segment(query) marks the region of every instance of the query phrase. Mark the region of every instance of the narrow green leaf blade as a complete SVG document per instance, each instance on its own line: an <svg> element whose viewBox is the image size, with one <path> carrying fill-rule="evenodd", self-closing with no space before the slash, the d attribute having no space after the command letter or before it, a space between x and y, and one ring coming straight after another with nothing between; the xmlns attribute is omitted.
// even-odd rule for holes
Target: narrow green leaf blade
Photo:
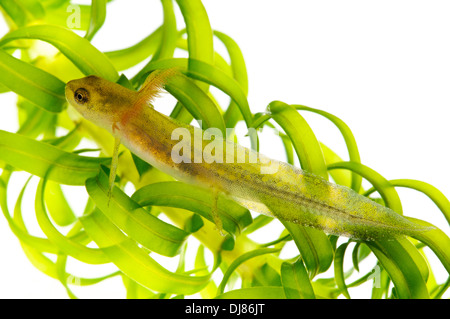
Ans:
<svg viewBox="0 0 450 319"><path fill-rule="evenodd" d="M162 35L159 46L155 54L152 58L152 60L157 60L161 59L170 58L173 56L176 46L176 44L179 34L177 29L176 18L172 0L162 0L163 11L164 21L162 27Z"/></svg>
<svg viewBox="0 0 450 319"><path fill-rule="evenodd" d="M442 192L432 185L428 183L420 181L408 179L397 179L395 180L390 180L390 183L395 187L403 187L413 189L423 193L431 199L441 211L450 225L450 202L448 199Z"/></svg>
<svg viewBox="0 0 450 319"><path fill-rule="evenodd" d="M252 258L266 254L272 253L276 253L280 251L279 249L269 248L261 248L259 249L253 250L246 253L240 256L233 261L227 269L220 284L218 288L218 295L223 294L224 291L227 283L230 277L236 269L238 267L246 261Z"/></svg>
<svg viewBox="0 0 450 319"><path fill-rule="evenodd" d="M389 275L394 284L399 298L404 299L425 299L429 298L429 294L425 282L421 273L411 256L398 240L379 240L375 242L366 242Z"/></svg>
<svg viewBox="0 0 450 319"><path fill-rule="evenodd" d="M0 178L0 207L3 214L8 223L11 230L14 234L21 242L21 244L27 245L32 249L41 252L58 253L58 247L48 239L34 236L30 235L23 222L21 216L19 208L17 205L20 205L21 197L23 194L19 194L18 203L17 201L16 207L14 219L10 214L7 202L8 192L7 194L8 183L11 173L10 169L4 169ZM24 187L22 192L24 191L25 187Z"/></svg>
<svg viewBox="0 0 450 319"><path fill-rule="evenodd" d="M41 179L36 192L35 202L36 218L42 230L49 239L49 240L57 245L60 251L77 259L83 262L91 264L103 264L108 262L106 255L99 249L87 247L65 236L57 230L50 220L45 207L45 195L46 179Z"/></svg>
<svg viewBox="0 0 450 319"><path fill-rule="evenodd" d="M242 53L238 45L232 38L227 35L223 33L218 31L214 31L214 35L224 44L227 50L228 54L230 58L230 64L233 76L233 77L239 84L242 88L245 94L248 95L248 78L246 66L244 58ZM234 127L238 121L242 119L242 115L239 111L239 109L235 101L233 99L229 105L224 115L224 117L227 127Z"/></svg>
<svg viewBox="0 0 450 319"><path fill-rule="evenodd" d="M210 282L210 276L191 276L180 274L170 272L160 265L141 248L137 246L135 242L128 238L116 227L99 211L95 210L94 212L81 218L81 222L88 233L100 248L119 269L129 277L138 283L147 288L155 291L188 295L193 294L203 289Z"/></svg>
<svg viewBox="0 0 450 319"><path fill-rule="evenodd" d="M334 271L336 283L341 292L347 299L351 299L345 282L344 273L344 266L343 268L344 258L345 252L348 245L348 242L339 246L336 251L334 263Z"/></svg>
<svg viewBox="0 0 450 319"><path fill-rule="evenodd" d="M27 15L27 11L23 10L23 9L19 3L15 0L2 0L1 2L0 0L0 5L4 11L18 27L20 27L28 23L29 22L29 18Z"/></svg>
<svg viewBox="0 0 450 319"><path fill-rule="evenodd" d="M24 97L35 104L50 112L61 112L64 108L66 102L64 94L65 83L54 76L30 64L15 58L0 49L0 82L14 92Z"/></svg>
<svg viewBox="0 0 450 319"><path fill-rule="evenodd" d="M418 224L425 226L431 226L435 228L432 230L418 234L414 238L422 242L428 246L436 255L442 263L442 264L450 275L450 239L443 231L429 223L425 221L413 218L408 217L408 219Z"/></svg>
<svg viewBox="0 0 450 319"><path fill-rule="evenodd" d="M68 203L62 190L60 184L48 180L45 190L46 205L49 213L52 218L56 224L62 226L66 226L72 224L76 220L76 216Z"/></svg>
<svg viewBox="0 0 450 319"><path fill-rule="evenodd" d="M203 129L212 128L220 129L223 135L226 136L225 124L221 114L217 106L204 91L199 88L192 80L181 74L170 78L165 86L165 89L184 105L195 118L202 121Z"/></svg>
<svg viewBox="0 0 450 319"><path fill-rule="evenodd" d="M63 151L54 146L19 135L0 130L0 160L5 162L18 169L24 170L32 174L40 177L44 177L61 184L72 185L84 185L86 179L96 176L100 168L100 164L107 164L111 160L107 158L98 158L81 156Z"/></svg>
<svg viewBox="0 0 450 319"><path fill-rule="evenodd" d="M91 41L100 28L102 27L105 21L106 17L106 13L107 1L105 0L92 0L91 7L91 11L90 22L89 27L86 33L85 38L90 41Z"/></svg>
<svg viewBox="0 0 450 319"><path fill-rule="evenodd" d="M313 277L318 274L326 271L331 265L334 256L331 244L327 236L323 231L287 222L282 222L282 223L291 235L303 259L311 277Z"/></svg>
<svg viewBox="0 0 450 319"><path fill-rule="evenodd" d="M289 137L299 158L302 168L324 178L328 179L328 174L323 155L318 142L313 132L307 123L294 107L279 101L274 101L269 104L268 109L271 113L270 115L283 129ZM302 256L308 270L312 276L327 270L330 266L333 259L333 250L326 234L322 231L287 222L282 223L291 234Z"/></svg>
<svg viewBox="0 0 450 319"><path fill-rule="evenodd" d="M47 42L54 46L71 61L86 75L96 75L113 82L118 81L119 75L112 64L105 55L96 48L86 39L79 36L73 32L62 27L51 25L34 25L20 28L9 33L0 40L0 46L4 46L8 42L19 39L35 39Z"/></svg>
<svg viewBox="0 0 450 319"><path fill-rule="evenodd" d="M150 250L166 256L174 256L178 253L189 234L181 229L166 223L151 214L142 208L117 187L114 188L111 199L108 198L109 183L108 176L102 171L96 178L92 178L86 181L86 188L90 196L94 202L99 208L114 224L131 238L137 241Z"/></svg>
<svg viewBox="0 0 450 319"><path fill-rule="evenodd" d="M155 70L160 69L172 68L174 67L191 78L210 84L219 89L231 97L232 100L236 102L248 128L252 127L253 122L253 118L246 95L239 83L234 79L215 66L201 61L190 58L189 60L182 58L173 58L151 62L136 75L133 80L136 83L140 83L143 81L146 74ZM252 131L249 132L253 148L257 147L257 135Z"/></svg>
<svg viewBox="0 0 450 319"><path fill-rule="evenodd" d="M26 119L23 122L19 124L20 126L17 132L19 134L27 136L31 138L37 138L40 134L44 133L51 128L55 121L55 114L47 111L40 107L34 106L36 105L24 99L19 99L18 104L19 108L26 105L27 111L23 113L27 113Z"/></svg>
<svg viewBox="0 0 450 319"><path fill-rule="evenodd" d="M237 81L218 68L211 64L208 64L202 61L194 59L189 59L189 63L188 76L207 83L216 87L228 95L237 103L247 127L251 126L253 122L253 116L251 112L245 92Z"/></svg>
<svg viewBox="0 0 450 319"><path fill-rule="evenodd" d="M105 55L110 59L111 63L115 66L116 70L121 71L128 69L138 64L155 53L161 40L162 36L162 28L160 27L153 32L145 38L139 42L130 47L118 50L105 52Z"/></svg>
<svg viewBox="0 0 450 319"><path fill-rule="evenodd" d="M334 163L328 166L328 169L338 169L342 168L350 170L359 174L370 182L380 194L388 207L400 214L404 214L403 213L401 202L398 193L390 182L378 173L372 169L360 163L352 162L341 162L337 163Z"/></svg>
<svg viewBox="0 0 450 319"><path fill-rule="evenodd" d="M188 44L189 58L196 59L212 64L214 60L213 37L213 34L207 13L201 1L199 0L176 0L184 19L186 26L188 37Z"/></svg>
<svg viewBox="0 0 450 319"><path fill-rule="evenodd" d="M162 182L150 184L141 188L134 193L131 198L142 206L147 206L151 205L158 206L166 206L186 209L197 213L213 222L215 222L211 214L213 205L213 196L209 190L194 185L190 185L180 182L175 181L171 182ZM223 226L226 231L232 234L238 234L253 221L249 211L221 194L219 194L217 205L218 213L222 221Z"/></svg>
<svg viewBox="0 0 450 319"><path fill-rule="evenodd" d="M280 125L292 141L295 150L300 161L301 167L306 170L324 178L328 180L328 174L327 169L320 146L315 135L307 123L294 107L279 101L274 101L269 104L268 109L271 113L272 118Z"/></svg>
<svg viewBox="0 0 450 319"><path fill-rule="evenodd" d="M336 184L342 185L350 188L352 184L353 178L352 180L352 175L356 173L345 169L334 169L329 171L330 176ZM342 158L338 156L335 152L326 145L320 142L321 147L327 166L337 162L343 162Z"/></svg>
<svg viewBox="0 0 450 319"><path fill-rule="evenodd" d="M293 263L285 262L281 265L281 279L285 294L288 299L315 299L315 294L308 275L305 267L302 260L300 258Z"/></svg>
<svg viewBox="0 0 450 319"><path fill-rule="evenodd" d="M301 105L292 105L298 110L303 110L315 113L321 115L329 120L338 128L342 135L346 144L348 151L350 161L360 163L360 157L358 149L355 138L353 134L347 124L336 116L327 112L320 110ZM358 174L352 171L352 181L351 188L358 192L361 187L362 177Z"/></svg>

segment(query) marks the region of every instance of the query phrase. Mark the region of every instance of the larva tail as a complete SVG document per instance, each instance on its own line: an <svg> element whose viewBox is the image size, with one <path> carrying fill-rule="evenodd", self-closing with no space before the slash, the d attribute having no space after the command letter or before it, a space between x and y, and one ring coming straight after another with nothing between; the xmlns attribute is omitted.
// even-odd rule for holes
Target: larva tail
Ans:
<svg viewBox="0 0 450 319"><path fill-rule="evenodd" d="M432 228L411 221L393 210L374 201L346 187L330 183L324 179L289 167L281 167L284 176L289 176L283 180L275 179L270 182L270 192L262 192L258 194L260 202L264 203L274 216L281 220L321 229L328 233L357 239L370 240L393 238L405 235L413 237Z"/></svg>

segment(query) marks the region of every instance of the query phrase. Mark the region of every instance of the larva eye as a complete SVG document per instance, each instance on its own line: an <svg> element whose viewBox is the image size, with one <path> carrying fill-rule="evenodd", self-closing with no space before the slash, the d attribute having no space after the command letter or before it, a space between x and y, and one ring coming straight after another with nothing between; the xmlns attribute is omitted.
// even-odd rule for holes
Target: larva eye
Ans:
<svg viewBox="0 0 450 319"><path fill-rule="evenodd" d="M80 88L75 91L74 96L75 101L80 104L85 104L88 100L89 102L89 94L87 90L83 88Z"/></svg>

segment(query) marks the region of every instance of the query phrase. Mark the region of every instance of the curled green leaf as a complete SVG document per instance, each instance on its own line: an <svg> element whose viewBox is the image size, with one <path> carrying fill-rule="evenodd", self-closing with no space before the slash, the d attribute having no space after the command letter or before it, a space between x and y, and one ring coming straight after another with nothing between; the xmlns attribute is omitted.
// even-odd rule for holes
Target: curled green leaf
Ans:
<svg viewBox="0 0 450 319"><path fill-rule="evenodd" d="M105 55L92 45L89 41L62 27L51 25L35 25L20 28L9 33L0 40L0 47L11 41L21 39L34 39L48 42L54 46L71 61L86 75L96 75L114 82L120 77L112 64Z"/></svg>
<svg viewBox="0 0 450 319"><path fill-rule="evenodd" d="M269 248L263 248L255 250L254 250L244 254L235 259L230 265L227 269L227 270L218 288L218 290L217 294L219 295L223 294L227 283L231 275L236 269L239 266L246 261L252 258L266 254L279 252L279 249Z"/></svg>
<svg viewBox="0 0 450 319"><path fill-rule="evenodd" d="M315 294L308 275L304 265L300 258L293 263L284 262L281 267L281 276L282 282L286 297L289 299L315 299Z"/></svg>
<svg viewBox="0 0 450 319"><path fill-rule="evenodd" d="M100 248L119 269L129 277L143 286L155 291L182 294L193 294L203 289L209 283L210 275L200 276L192 276L170 272L159 264L143 249L138 246L135 242L128 238L104 216L101 212L97 210L81 218L81 222L88 233Z"/></svg>
<svg viewBox="0 0 450 319"><path fill-rule="evenodd" d="M102 163L107 164L111 159L105 158L86 157L66 152L54 146L19 135L0 130L0 159L17 169L26 171L34 175L54 181L61 184L74 185L84 185L86 179L97 175Z"/></svg>
<svg viewBox="0 0 450 319"><path fill-rule="evenodd" d="M366 243L389 274L390 278L394 283L398 297L402 299L426 299L430 297L423 277L418 267L407 250L403 247L402 243L396 240L378 240L380 241Z"/></svg>
<svg viewBox="0 0 450 319"><path fill-rule="evenodd" d="M334 269L335 279L338 287L342 293L347 299L351 299L345 282L344 273L344 268L343 266L345 251L348 245L348 242L339 246L336 251L334 263Z"/></svg>
<svg viewBox="0 0 450 319"><path fill-rule="evenodd" d="M338 128L342 135L346 144L348 151L350 161L360 163L360 157L359 153L354 136L347 124L340 119L334 115L324 111L316 109L301 105L292 105L298 110L303 110L311 112L316 113L328 119ZM360 175L352 171L352 181L351 188L358 192L361 187L361 183L362 179Z"/></svg>
<svg viewBox="0 0 450 319"><path fill-rule="evenodd" d="M61 112L64 108L66 102L64 94L65 83L54 76L30 64L15 58L4 51L0 49L0 71L1 73L0 82L14 92L24 97L35 104L50 112Z"/></svg>
<svg viewBox="0 0 450 319"><path fill-rule="evenodd" d="M186 209L197 213L213 222L214 220L211 214L213 203L213 197L211 192L201 187L190 185L180 182L172 181L174 182L162 182L150 184L141 188L133 194L132 199L143 206L147 206L151 205L158 206L166 206ZM233 201L220 194L217 203L218 213L222 221L223 227L226 231L232 234L239 234L245 227L251 223L252 219L248 210L237 204Z"/></svg>
<svg viewBox="0 0 450 319"><path fill-rule="evenodd" d="M106 16L106 11L107 1L105 0L92 0L91 7L91 11L90 22L89 27L86 33L85 38L90 41L92 40L92 39L105 22Z"/></svg>
<svg viewBox="0 0 450 319"><path fill-rule="evenodd" d="M42 230L49 239L58 246L59 249L64 253L86 263L93 264L100 264L107 263L108 260L102 251L95 248L91 248L77 242L61 234L52 223L47 213L45 205L45 195L46 179L41 179L36 194L35 202L36 218Z"/></svg>
<svg viewBox="0 0 450 319"><path fill-rule="evenodd" d="M279 101L274 101L269 104L268 109L271 113L271 117L279 124L290 138L291 138L302 168L326 179L328 179L328 174L324 159L318 142L312 130L302 116L296 111L294 107Z"/></svg>
<svg viewBox="0 0 450 319"><path fill-rule="evenodd" d="M173 256L177 254L181 248L188 234L188 233L162 221L141 207L118 188L114 188L111 199L108 198L109 182L108 177L102 171L97 177L86 180L86 188L90 196L94 202L99 208L111 221L131 238L142 244L145 247L150 250L166 256Z"/></svg>
<svg viewBox="0 0 450 319"><path fill-rule="evenodd" d="M214 58L213 39L213 35L208 16L204 7L200 0L175 0L180 8L182 14L185 22L188 36L188 44L189 56L190 58L200 60L212 64Z"/></svg>
<svg viewBox="0 0 450 319"><path fill-rule="evenodd" d="M179 35L177 28L176 19L172 0L162 0L163 12L164 18L164 22L162 26L162 35L159 46L155 54L152 58L152 60L156 60L160 59L171 58L173 55L176 47L176 43Z"/></svg>
<svg viewBox="0 0 450 319"><path fill-rule="evenodd" d="M353 162L341 162L339 163L334 163L328 166L328 169L335 169L344 168L356 172L369 181L375 188L380 194L388 207L389 207L399 214L403 213L401 202L398 194L395 189L389 181L372 169L362 164Z"/></svg>
<svg viewBox="0 0 450 319"><path fill-rule="evenodd" d="M148 36L139 42L134 45L130 47L113 51L105 52L105 55L110 59L111 63L115 66L116 70L120 71L128 69L134 66L143 61L147 58L155 54L162 37L162 28L158 28Z"/></svg>

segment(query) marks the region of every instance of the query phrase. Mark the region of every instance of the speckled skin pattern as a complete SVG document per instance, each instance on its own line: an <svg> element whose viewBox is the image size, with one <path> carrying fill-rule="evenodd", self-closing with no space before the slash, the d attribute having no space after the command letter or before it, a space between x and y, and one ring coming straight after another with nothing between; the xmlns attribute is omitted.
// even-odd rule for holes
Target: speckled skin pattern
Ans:
<svg viewBox="0 0 450 319"><path fill-rule="evenodd" d="M223 139L217 134L210 134L198 128L180 123L156 111L144 101L152 99L141 96L143 91L136 92L95 76L70 81L66 86L66 99L87 119L107 130L116 137L131 151L155 167L184 182L197 184L226 194L252 210L273 216L281 220L321 229L329 233L367 240L383 238L393 238L400 235L412 235L427 229L410 221L393 211L345 187L331 183L322 178L285 163L273 160L246 148ZM77 95L78 91L86 96Z"/></svg>

